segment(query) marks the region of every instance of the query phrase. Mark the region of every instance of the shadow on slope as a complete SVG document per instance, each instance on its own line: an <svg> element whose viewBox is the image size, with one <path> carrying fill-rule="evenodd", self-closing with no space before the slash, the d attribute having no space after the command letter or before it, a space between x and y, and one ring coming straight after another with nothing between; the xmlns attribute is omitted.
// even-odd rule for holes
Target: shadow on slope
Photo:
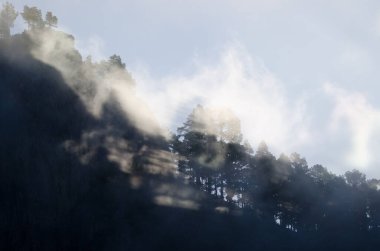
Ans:
<svg viewBox="0 0 380 251"><path fill-rule="evenodd" d="M13 38L12 44L2 46L0 50L0 164L0 246L2 250L186 250L202 249L219 250L286 249L295 248L296 239L300 245L300 237L275 225L272 220L260 220L251 214L242 212L240 216L218 213L213 210L219 204L187 185L173 172L168 145L162 138L145 135L131 125L116 100L110 100L104 104L100 118L95 118L88 112L78 96L65 82L55 69L34 59L29 52L27 37L20 35Z"/></svg>

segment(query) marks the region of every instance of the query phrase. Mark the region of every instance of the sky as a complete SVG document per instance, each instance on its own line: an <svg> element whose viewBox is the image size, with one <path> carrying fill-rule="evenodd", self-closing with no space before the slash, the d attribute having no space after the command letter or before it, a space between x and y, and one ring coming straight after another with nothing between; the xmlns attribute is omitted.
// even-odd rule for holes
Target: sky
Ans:
<svg viewBox="0 0 380 251"><path fill-rule="evenodd" d="M44 12L51 11L59 18L59 28L74 35L77 47L84 56L91 55L94 60L104 59L113 54L119 54L136 81L139 95L144 98L162 125L173 130L185 120L186 116L197 103L215 107L227 107L240 117L245 138L255 147L264 139L275 154L298 152L307 159L310 165L320 163L339 175L354 168L364 172L369 177L380 178L380 119L380 71L376 70L380 62L380 2L375 0L321 0L315 1L285 0L145 0L10 0L19 11L24 5L37 6ZM18 32L25 27L19 18L13 31Z"/></svg>

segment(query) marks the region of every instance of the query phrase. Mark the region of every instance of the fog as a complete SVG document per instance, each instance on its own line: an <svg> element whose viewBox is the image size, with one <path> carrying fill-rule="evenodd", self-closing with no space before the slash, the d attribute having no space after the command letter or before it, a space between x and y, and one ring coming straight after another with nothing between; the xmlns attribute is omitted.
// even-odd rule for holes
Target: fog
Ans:
<svg viewBox="0 0 380 251"><path fill-rule="evenodd" d="M312 97L304 93L290 96L285 84L259 60L253 57L238 42L228 46L221 52L219 61L213 63L197 62L196 70L189 74L175 74L158 80L142 69L128 69L120 56L116 55L101 59L84 58L78 50L73 36L55 28L56 22L52 13L43 19L40 9L25 7L21 15L29 26L24 32L11 35L9 28L17 15L9 2L0 13L0 149L0 197L4 204L0 208L0 248L6 250L195 250L201 247L213 250L272 250L283 249L310 250L351 249L377 250L380 230L380 180L367 178L366 174L358 170L346 171L342 176L321 165L310 164L297 150L314 148L328 151L340 144L325 147L326 142L333 142L337 134L350 143L332 152L332 157L340 164L342 152L348 165L341 167L357 166L363 169L374 162L372 146L380 114L362 93L346 90L333 83L325 83L320 94L329 100L330 112L325 114L326 120L316 124L318 117L312 116Z"/></svg>

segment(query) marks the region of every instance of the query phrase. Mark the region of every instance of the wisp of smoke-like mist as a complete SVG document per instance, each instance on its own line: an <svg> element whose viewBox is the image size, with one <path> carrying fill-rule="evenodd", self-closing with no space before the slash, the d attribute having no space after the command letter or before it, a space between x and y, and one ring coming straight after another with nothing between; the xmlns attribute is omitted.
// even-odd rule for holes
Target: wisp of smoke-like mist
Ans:
<svg viewBox="0 0 380 251"><path fill-rule="evenodd" d="M195 72L187 75L171 75L159 79L152 77L146 69L137 68L132 70L133 77L124 69L117 67L105 67L102 61L81 63L83 59L76 49L73 37L61 32L46 31L30 35L40 44L34 48L33 55L38 59L53 66L60 71L67 82L78 91L88 109L94 116L99 116L104 103L112 97L116 97L128 117L135 126L143 132L155 135L169 136L168 132L161 128L168 128L173 131L184 121L186 117L197 104L201 104L215 111L215 114L223 114L226 110L237 116L241 121L241 129L244 136L253 146L264 140L268 144L272 151L278 154L282 152L289 153L311 147L317 144L328 144L346 125L341 121L347 121L350 128L345 136L350 139L351 148L346 151L344 156L334 157L335 165L351 168L367 169L375 164L372 156L379 145L372 143L378 132L379 111L370 104L363 95L349 92L335 87L331 84L324 86L322 95L332 98L334 102L327 112L331 113L329 121L321 122L322 126L316 127L314 122L321 118L313 117L308 106L309 97L300 92L296 97L291 98L284 84L259 61L254 59L240 44L236 43L225 48L220 54L219 60L213 65L199 61L195 63ZM319 161L329 151L329 147L314 151L315 160ZM336 144L342 144L337 138ZM205 119L211 121L214 117ZM211 125L209 130L214 130ZM306 158L308 153L304 151Z"/></svg>
<svg viewBox="0 0 380 251"><path fill-rule="evenodd" d="M245 50L238 46L231 46L222 53L219 64L209 66L200 64L194 74L189 76L172 76L157 80L152 78L144 71L134 71L134 76L139 84L138 93L146 101L165 127L174 128L182 122L181 114L188 114L197 103L219 110L228 109L241 119L242 131L245 137L254 144L264 140L276 151L288 151L293 150L309 140L311 136L308 123L308 116L305 110L305 102L301 99L293 101L286 98L286 91L279 80L264 67L252 59Z"/></svg>
<svg viewBox="0 0 380 251"><path fill-rule="evenodd" d="M132 123L144 133L167 135L165 131L158 127L154 117L152 117L152 113L146 105L144 101L139 99L135 94L135 88L134 81L129 73L123 67L107 64L104 62L92 62L89 58L83 65L81 56L75 48L74 38L66 33L47 30L43 30L38 32L30 33L31 38L37 43L32 52L35 58L53 66L60 71L65 80L73 89L77 91L89 110L93 115L98 117L102 111L103 104L112 97L115 97Z"/></svg>

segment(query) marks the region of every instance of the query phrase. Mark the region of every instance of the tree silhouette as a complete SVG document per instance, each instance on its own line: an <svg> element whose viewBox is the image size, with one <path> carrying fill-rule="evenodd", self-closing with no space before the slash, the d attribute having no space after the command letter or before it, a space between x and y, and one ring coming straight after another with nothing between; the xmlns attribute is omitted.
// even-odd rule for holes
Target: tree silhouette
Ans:
<svg viewBox="0 0 380 251"><path fill-rule="evenodd" d="M18 15L18 14L15 10L13 5L11 3L7 2L5 4L4 3L0 12L0 39L3 38L9 38L10 36L10 27L11 29L14 25L14 22L16 19Z"/></svg>
<svg viewBox="0 0 380 251"><path fill-rule="evenodd" d="M366 176L364 174L357 170L352 170L354 171L347 171L344 176L346 176L345 177L347 184L353 187L357 187L356 188L364 184L365 184L366 180Z"/></svg>
<svg viewBox="0 0 380 251"><path fill-rule="evenodd" d="M43 45L43 39L35 39L27 32L10 36L9 32L17 15L12 5L7 2L0 13L2 27L6 27L4 34L10 37L6 43L0 43L0 200L0 250L58 250L88 250L194 250L198 249L227 250L377 250L380 244L380 181L376 179L367 180L366 175L357 170L348 171L343 175L335 175L322 165L308 166L307 160L297 153L274 156L264 142L258 144L256 152L242 136L239 119L230 111L223 111L197 105L169 143L160 137L141 133L130 120L115 97L110 97L101 105L99 115L93 116L86 102L91 103L102 88L98 88L96 78L108 77L115 73L128 82L132 81L119 55L113 55L106 61L92 62L91 58L84 60L74 46L74 38L70 35L50 29L44 29L44 35L52 35L72 44L64 48L57 46L51 56L65 65L72 75L75 83L68 83L54 67L35 59L31 52L32 46ZM22 16L32 31L56 26L57 19L50 11L43 22L39 8L25 6ZM177 169L167 175L160 172L171 165L177 163ZM173 162L169 149L176 157ZM155 172L148 172L153 165Z"/></svg>
<svg viewBox="0 0 380 251"><path fill-rule="evenodd" d="M216 197L232 206L253 212L258 217L272 220L283 228L299 233L323 236L336 232L336 238L342 238L340 234L343 228L346 233L365 235L369 231L379 233L380 219L380 196L378 189L380 182L373 180L367 181L365 175L356 170L350 171L343 176L334 175L321 165L315 165L309 168L306 160L297 153L292 153L289 157L282 153L278 159L269 151L268 147L264 142L260 143L255 154L249 144L242 144L243 136L237 136L237 142L228 141L234 137L222 136L226 126L209 114L210 110L197 106L189 116L186 122L178 130L173 148L179 157L178 165L179 171L187 175L202 190L208 193L217 195ZM215 157L212 148L223 154L223 160L216 169L205 169L205 162L199 161Z"/></svg>
<svg viewBox="0 0 380 251"><path fill-rule="evenodd" d="M53 13L49 11L48 13L47 11L45 18L45 22L48 27L57 27L58 20L57 17L52 14Z"/></svg>
<svg viewBox="0 0 380 251"><path fill-rule="evenodd" d="M35 30L37 29L41 29L44 27L45 23L42 17L42 15L41 10L36 7L30 7L26 5L24 7L23 13L22 11L21 15L26 23L28 24L29 29Z"/></svg>
<svg viewBox="0 0 380 251"><path fill-rule="evenodd" d="M109 58L109 63L114 66L121 68L123 68L124 69L126 65L124 64L126 63L123 63L120 56L115 54L113 55Z"/></svg>

